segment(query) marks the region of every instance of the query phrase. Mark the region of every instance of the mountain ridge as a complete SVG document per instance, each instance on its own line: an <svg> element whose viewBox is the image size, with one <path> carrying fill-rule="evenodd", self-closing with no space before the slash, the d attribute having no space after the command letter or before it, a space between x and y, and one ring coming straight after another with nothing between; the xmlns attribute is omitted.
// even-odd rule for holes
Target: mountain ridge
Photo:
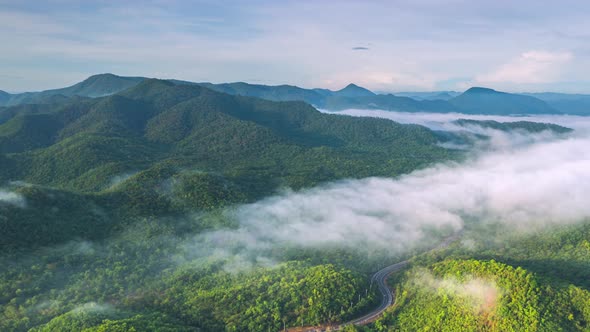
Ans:
<svg viewBox="0 0 590 332"><path fill-rule="evenodd" d="M352 83L337 91L317 88L308 89L286 84L273 86L242 82L226 83L193 82L171 79L164 80L180 85L199 85L220 92L236 95L261 98L272 101L303 101L318 108L335 111L353 108L364 109L374 109L407 112L456 112L476 114L506 115L513 114L590 114L590 95L573 95L554 93L542 93L536 94L528 93L518 94L499 91L483 87L473 87L460 94L452 91L390 94L378 94ZM130 76L119 76L109 73L91 76L80 82L68 87L37 92L27 92L18 94L0 93L0 106L13 106L21 104L49 104L61 102L69 98L77 97L94 98L117 93L134 86L150 78ZM482 97L486 100L477 100Z"/></svg>

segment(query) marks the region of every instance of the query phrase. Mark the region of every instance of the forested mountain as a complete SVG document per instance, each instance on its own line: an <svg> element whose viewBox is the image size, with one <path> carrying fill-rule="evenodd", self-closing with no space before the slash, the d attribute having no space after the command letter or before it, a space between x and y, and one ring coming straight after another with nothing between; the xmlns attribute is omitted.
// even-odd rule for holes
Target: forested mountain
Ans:
<svg viewBox="0 0 590 332"><path fill-rule="evenodd" d="M501 244L493 244L487 240L492 234L484 234L474 247L466 248L458 244L448 249L419 256L414 260L412 269L389 280L396 291L398 305L394 307L368 331L399 331L418 330L427 326L438 326L440 331L586 331L590 322L590 293L587 275L590 271L589 248L590 224L586 222L576 225L568 226L556 231L548 231L526 236L518 235L504 236Z"/></svg>
<svg viewBox="0 0 590 332"><path fill-rule="evenodd" d="M509 115L514 114L554 114L559 112L540 100L533 97L501 92L491 89L475 87L469 89L462 94L448 101L462 113L477 114Z"/></svg>
<svg viewBox="0 0 590 332"><path fill-rule="evenodd" d="M224 83L220 84L204 83L195 83L197 84L213 90L230 94L235 95L254 97L274 101L304 101L313 105L320 105L325 96L316 91L300 88L295 86L285 85L272 86L251 84L240 82L235 83ZM196 84L189 82L176 81L176 83L185 84Z"/></svg>
<svg viewBox="0 0 590 332"><path fill-rule="evenodd" d="M0 105L10 106L24 104L29 104L50 103L63 100L69 97L77 96L84 97L99 97L114 94L133 86L146 79L142 77L123 77L111 74L94 75L81 82L75 84L69 87L57 89L47 90L39 92L28 92L16 94L10 94L4 97L0 93Z"/></svg>
<svg viewBox="0 0 590 332"><path fill-rule="evenodd" d="M375 305L376 294L360 295L368 265L350 269L355 253L304 251L284 250L272 254L283 263L278 267L236 274L225 270L232 260L205 255L199 260L185 246L199 244L190 238L223 227L232 227L233 221L220 209L231 204L254 201L284 187L301 188L332 180L373 176L395 176L458 155L437 145L436 135L425 127L399 124L383 119L346 117L322 113L304 102L278 102L217 92L197 85L181 85L151 78L113 95L96 98L73 97L47 104L26 104L2 108L0 122L0 189L1 264L6 267L0 273L0 330L67 331L104 331L125 330L160 331L279 330L283 325L312 324L349 319Z"/></svg>
<svg viewBox="0 0 590 332"><path fill-rule="evenodd" d="M461 94L451 91L414 93L410 92L395 94L376 94L352 83L340 90L334 91L326 89L307 89L289 85L274 86L251 84L242 82L214 84L205 82L199 83L171 79L167 81L180 85L199 85L216 91L234 95L253 97L274 101L303 101L319 108L335 111L353 108L364 109L374 109L409 112L450 112L503 115L510 114L588 114L588 98L584 95L574 95L546 93L542 94L511 94L484 88L472 88ZM111 74L98 74L67 88L16 94L10 94L0 91L0 106L11 106L25 104L49 104L63 101L74 96L83 97L99 97L114 94L134 86L148 78L142 77L124 77Z"/></svg>
<svg viewBox="0 0 590 332"><path fill-rule="evenodd" d="M166 215L193 209L209 209L226 204L253 200L269 194L282 187L301 188L336 179L375 176L395 176L452 156L454 152L438 147L434 133L424 127L398 124L382 119L344 117L336 115L322 114L304 102L275 102L220 93L195 85L177 85L171 82L153 79L144 81L130 89L108 97L70 101L59 104L17 106L7 108L1 113L6 115L0 123L0 161L2 168L0 178L3 182L18 181L65 190L60 195L73 202L90 202L109 211L109 220L131 216ZM19 214L19 226L12 225L2 236L4 246L25 246L31 243L45 244L68 239L67 234L54 237L44 232L48 239L31 238L29 232L34 232L37 217L23 214L13 208L11 213ZM102 219L86 223L87 229L72 228L72 237L89 233L93 224L102 229L95 234L104 234L104 229L116 226L116 222L105 226ZM33 194L29 187L17 189L39 205L38 213L43 213L43 194ZM58 215L61 223L74 222L78 217L73 212L70 217ZM167 181L174 185L169 191L156 189ZM48 233L63 232L68 229L48 227ZM69 192L84 193L81 197L70 197ZM127 176L114 186L113 181L123 175Z"/></svg>
<svg viewBox="0 0 590 332"><path fill-rule="evenodd" d="M527 95L544 101L552 107L565 114L584 115L590 114L590 95L584 94L575 94L553 93L523 93L523 95Z"/></svg>
<svg viewBox="0 0 590 332"><path fill-rule="evenodd" d="M377 95L367 89L366 89L352 83L340 90L336 91L333 92L332 95L338 97L352 98L361 97L369 97Z"/></svg>
<svg viewBox="0 0 590 332"><path fill-rule="evenodd" d="M4 91L0 90L0 105L5 105L8 100L10 99L11 95L8 93Z"/></svg>
<svg viewBox="0 0 590 332"><path fill-rule="evenodd" d="M470 125L505 131L521 130L532 133L537 133L545 131L561 134L572 132L573 129L550 123L544 123L525 121L504 122L500 122L492 120L481 120L463 119L459 119L452 122L460 126L470 126Z"/></svg>
<svg viewBox="0 0 590 332"><path fill-rule="evenodd" d="M457 96L461 94L460 92L452 91L434 91L430 92L395 92L395 96L408 97L418 100L448 100Z"/></svg>
<svg viewBox="0 0 590 332"><path fill-rule="evenodd" d="M257 90L256 95L272 99L274 88L236 84L213 86L230 94L185 82L151 79L122 79L105 76L79 85L64 94L46 95L37 103L0 107L0 265L0 331L276 331L289 327L337 323L356 318L378 306L382 298L370 276L384 264L401 260L402 255L368 248L295 246L288 242L270 245L272 239L254 238L234 216L242 203L251 203L282 190L309 188L328 181L376 176L396 177L441 161L460 161L464 153L440 147L441 135L421 126L399 124L385 119L352 117L321 113L304 101L272 101L243 95ZM589 320L587 270L587 226L574 226L559 233L541 233L529 238L513 237L503 246L485 237L470 246L456 245L412 258L410 269L389 279L396 289L396 304L374 323L364 327L346 327L350 330L381 331L414 330L426 326L444 326L449 330L584 330ZM351 85L338 97L334 92L283 86L278 96L315 96L333 104L358 100L405 103L407 109L439 103L392 96L375 95ZM506 131L569 133L571 129L544 123L459 120L454 124ZM457 284L483 288L475 298L460 292ZM367 211L363 215L368 224L382 212ZM467 235L475 238L482 234L468 228ZM279 227L261 219L263 227ZM345 224L348 217L343 212L338 220ZM565 270L552 269L552 265L568 266Z"/></svg>

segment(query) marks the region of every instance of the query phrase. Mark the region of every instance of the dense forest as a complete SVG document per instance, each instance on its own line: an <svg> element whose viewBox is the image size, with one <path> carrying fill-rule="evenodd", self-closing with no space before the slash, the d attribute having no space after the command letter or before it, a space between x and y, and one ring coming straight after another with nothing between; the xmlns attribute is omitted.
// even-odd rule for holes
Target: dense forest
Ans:
<svg viewBox="0 0 590 332"><path fill-rule="evenodd" d="M395 291L395 302L378 321L362 327L348 326L346 330L383 331L445 330L518 331L587 330L590 317L588 286L590 228L586 223L534 234L489 234L492 230L468 224L461 238L448 247L427 251L431 244L401 252L330 245L321 247L256 241L235 216L238 207L287 190L303 190L334 181L375 176L393 178L443 162L454 163L464 159L466 152L441 147L441 134L417 125L403 125L388 120L325 114L300 101L272 101L214 91L202 86L180 82L131 78L117 85L99 88L92 83L61 91L62 97L0 108L0 331L278 331L286 328L347 322L377 307L382 297L371 278L380 267L410 258L409 268L388 278ZM506 123L459 120L457 125L507 131L570 133L570 128L529 122ZM354 85L340 94L361 94L354 98L375 98ZM446 236L431 228L425 231L434 244ZM95 95L77 96L76 92L98 91Z"/></svg>
<svg viewBox="0 0 590 332"><path fill-rule="evenodd" d="M343 321L370 309L377 303L376 289L367 290L367 279L380 256L358 265L362 258L352 250L269 248L263 254L217 244L203 235L236 225L224 210L234 204L251 202L285 188L304 188L332 180L380 175L394 177L445 159L457 158L459 153L438 147L435 134L423 127L370 118L355 118L323 114L303 102L274 102L219 93L198 86L176 85L168 81L148 80L115 95L97 98L69 98L45 104L30 104L3 108L0 114L0 161L2 186L0 205L2 264L0 275L0 330L69 331L186 331L199 330L260 331L277 330L283 327Z"/></svg>

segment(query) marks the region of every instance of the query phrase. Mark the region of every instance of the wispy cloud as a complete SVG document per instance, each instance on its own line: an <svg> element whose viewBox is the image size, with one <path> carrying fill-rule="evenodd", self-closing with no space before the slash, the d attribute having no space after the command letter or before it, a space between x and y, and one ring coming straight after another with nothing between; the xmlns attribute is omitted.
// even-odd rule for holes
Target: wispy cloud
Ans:
<svg viewBox="0 0 590 332"><path fill-rule="evenodd" d="M351 81L362 82L369 88L383 91L453 89L464 87L449 81L455 77L486 79L497 88L515 89L513 82L529 82L527 87L560 88L559 80L581 82L567 85L568 89L590 90L582 75L590 66L590 61L584 60L588 47L578 32L590 30L590 24L584 15L586 5L581 3L537 6L527 0L505 5L457 0L451 5L435 2L308 2L305 7L294 1L220 4L203 0L197 7L186 1L163 2L156 1L142 4L89 1L73 7L67 2L55 2L50 6L28 1L0 5L0 27L12 32L0 35L0 71L7 75L26 76L25 80L0 79L0 89L25 90L63 86L98 72L114 72L119 74L170 77L189 80L236 81L265 72L265 80L311 87L338 88ZM577 68L558 75L552 71L561 61ZM550 50L554 57L548 60L542 50Z"/></svg>
<svg viewBox="0 0 590 332"><path fill-rule="evenodd" d="M439 164L396 179L380 178L342 181L299 192L287 191L252 204L242 205L228 211L226 215L239 225L234 229L223 229L197 235L193 240L187 242L187 251L214 253L224 258L238 254L243 258L251 257L254 262L279 248L346 248L368 255L386 250L391 256L402 253L421 244L432 243L433 235L449 234L473 225L500 225L512 233L532 231L582 221L590 216L590 206L586 203L590 190L590 136L588 131L579 128L578 133L566 138L545 134L523 145L520 136L497 132L497 148L479 151L462 163ZM585 129L590 127L590 120L586 119Z"/></svg>
<svg viewBox="0 0 590 332"><path fill-rule="evenodd" d="M564 66L568 65L573 59L572 53L568 52L529 51L528 51L526 51L516 58L487 74L477 76L475 80L477 84L504 83L529 84L532 83L547 83L564 79L561 74L565 73Z"/></svg>
<svg viewBox="0 0 590 332"><path fill-rule="evenodd" d="M26 199L21 195L17 193L0 189L0 204L4 203L22 208L26 208Z"/></svg>
<svg viewBox="0 0 590 332"><path fill-rule="evenodd" d="M466 303L470 305L474 314L490 313L495 309L501 296L503 295L503 291L493 280L485 279L473 276L466 276L463 281L451 276L443 278L438 278L434 276L428 270L417 270L412 277L411 282L417 286L441 294L441 292L452 296L458 296L468 301Z"/></svg>

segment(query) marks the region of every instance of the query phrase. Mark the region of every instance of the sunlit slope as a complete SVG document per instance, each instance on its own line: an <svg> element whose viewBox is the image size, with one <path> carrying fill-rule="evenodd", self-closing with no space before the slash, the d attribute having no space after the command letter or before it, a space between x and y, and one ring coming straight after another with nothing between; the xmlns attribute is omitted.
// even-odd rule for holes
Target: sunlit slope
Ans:
<svg viewBox="0 0 590 332"><path fill-rule="evenodd" d="M426 269L415 269L407 273L404 280L398 288L397 305L395 312L389 314L391 318L383 319L383 323L392 326L394 331L424 330L429 327L444 331L584 331L590 318L588 303L590 292L574 285L558 287L553 287L539 276L520 267L507 265L493 261L463 260L445 260Z"/></svg>
<svg viewBox="0 0 590 332"><path fill-rule="evenodd" d="M52 105L20 106L4 110L10 115L0 126L0 178L3 182L16 181L57 188L63 191L86 195L87 199L109 213L111 228L119 222L117 218L165 215L212 208L257 199L282 187L301 188L336 179L375 176L396 176L453 156L450 152L436 145L437 139L433 132L423 127L370 118L356 118L322 114L304 102L274 102L253 98L227 95L198 86L176 85L168 81L147 80L128 90L108 97ZM68 239L62 235L54 237L50 226L47 235L51 241L37 240L38 245ZM72 230L72 235L85 237L84 233L76 232L79 227L63 227ZM8 231L6 241L21 238ZM10 227L11 232L24 232L24 228ZM60 222L77 222L65 216ZM35 222L36 218L28 218L27 224ZM51 223L51 216L43 222ZM92 222L87 232L92 233Z"/></svg>

